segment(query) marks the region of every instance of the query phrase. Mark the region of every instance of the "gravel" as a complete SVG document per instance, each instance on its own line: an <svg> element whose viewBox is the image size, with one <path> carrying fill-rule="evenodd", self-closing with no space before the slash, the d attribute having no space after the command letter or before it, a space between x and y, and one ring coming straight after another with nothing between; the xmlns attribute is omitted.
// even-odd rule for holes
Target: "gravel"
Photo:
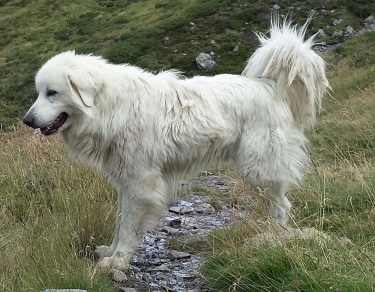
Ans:
<svg viewBox="0 0 375 292"><path fill-rule="evenodd" d="M199 272L199 269L203 261L205 255L204 251L207 247L206 237L209 232L216 228L220 228L229 224L233 221L233 212L239 213L239 210L234 210L223 201L218 200L215 196L215 202L216 209L210 204L214 198L205 193L196 193L192 192L181 200L173 202L163 218L160 221L159 227L154 232L148 232L144 234L141 246L134 256L126 273L127 279L125 285L120 285L119 291L125 291L124 289L134 288L136 292L151 291L164 291L183 292L208 291L204 286L204 282ZM199 182L204 185L221 189L226 187L224 183L214 176L208 176ZM170 246L170 241L177 240L181 250L176 250ZM185 250L185 247L193 244L202 248Z"/></svg>

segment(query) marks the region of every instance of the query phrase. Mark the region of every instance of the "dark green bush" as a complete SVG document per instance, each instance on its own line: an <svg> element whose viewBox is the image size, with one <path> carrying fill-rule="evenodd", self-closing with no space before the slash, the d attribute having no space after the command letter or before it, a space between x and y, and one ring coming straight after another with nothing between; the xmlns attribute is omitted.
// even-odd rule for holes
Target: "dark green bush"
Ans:
<svg viewBox="0 0 375 292"><path fill-rule="evenodd" d="M375 2L372 0L361 0L351 1L341 0L340 2L347 7L349 11L358 16L362 18L367 18L370 14L375 12Z"/></svg>

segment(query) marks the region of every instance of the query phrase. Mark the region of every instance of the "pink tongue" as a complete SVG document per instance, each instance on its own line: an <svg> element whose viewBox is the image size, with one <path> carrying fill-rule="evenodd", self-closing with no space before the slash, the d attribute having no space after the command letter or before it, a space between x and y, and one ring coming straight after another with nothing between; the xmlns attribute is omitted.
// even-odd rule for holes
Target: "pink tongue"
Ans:
<svg viewBox="0 0 375 292"><path fill-rule="evenodd" d="M45 128L41 128L40 130L43 135L46 135L47 131L48 128L46 126Z"/></svg>

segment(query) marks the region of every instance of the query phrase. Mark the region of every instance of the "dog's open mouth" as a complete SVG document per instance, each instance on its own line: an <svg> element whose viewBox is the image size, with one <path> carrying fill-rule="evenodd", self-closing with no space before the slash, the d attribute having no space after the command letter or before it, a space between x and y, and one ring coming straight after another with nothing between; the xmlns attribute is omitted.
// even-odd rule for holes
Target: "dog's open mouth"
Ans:
<svg viewBox="0 0 375 292"><path fill-rule="evenodd" d="M54 133L57 132L60 127L64 124L68 117L68 114L64 112L63 111L50 125L46 126L48 127L40 128L41 133L44 135L49 135Z"/></svg>

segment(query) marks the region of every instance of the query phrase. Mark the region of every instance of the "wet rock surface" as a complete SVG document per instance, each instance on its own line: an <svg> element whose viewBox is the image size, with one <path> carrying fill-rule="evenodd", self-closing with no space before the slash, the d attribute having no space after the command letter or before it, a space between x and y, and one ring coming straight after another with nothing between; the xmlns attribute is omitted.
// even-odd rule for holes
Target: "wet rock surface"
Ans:
<svg viewBox="0 0 375 292"><path fill-rule="evenodd" d="M173 291L177 292L188 291L208 291L199 273L200 266L208 249L207 234L215 228L226 226L234 221L239 212L231 208L225 201L215 196L215 207L210 203L214 200L211 195L201 192L192 192L177 201L173 202L161 220L159 226L155 231L144 234L142 243L139 249L133 257L132 261L126 273L127 279L126 283L120 286L119 291L127 291L123 289L134 288L137 292L148 291ZM226 184L215 176L206 176L198 181L198 184L222 190L226 190Z"/></svg>

